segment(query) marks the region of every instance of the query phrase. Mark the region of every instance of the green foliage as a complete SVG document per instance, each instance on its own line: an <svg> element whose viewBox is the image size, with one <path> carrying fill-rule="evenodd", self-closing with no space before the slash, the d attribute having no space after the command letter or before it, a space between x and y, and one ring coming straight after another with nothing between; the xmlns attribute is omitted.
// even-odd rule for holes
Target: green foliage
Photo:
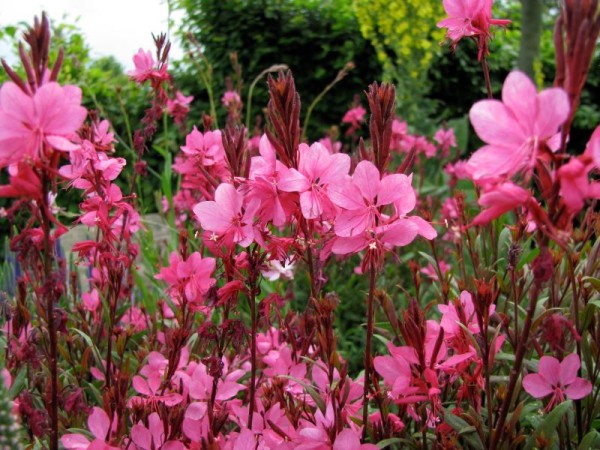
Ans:
<svg viewBox="0 0 600 450"><path fill-rule="evenodd" d="M440 51L439 46L435 44L443 39L444 31L437 28L436 24L443 15L442 3L438 0L353 0L362 33L374 45L379 60L383 66L385 78L397 85L397 97L400 115L412 122L420 122L429 118L431 105L425 100L424 96L430 87L427 78L427 72L434 58Z"/></svg>
<svg viewBox="0 0 600 450"><path fill-rule="evenodd" d="M319 138L330 124L339 124L354 95L363 92L371 82L379 78L380 71L373 48L361 35L349 0L333 0L325 1L305 0L283 1L251 0L180 0L178 6L186 12L181 33L184 47L190 47L189 41L185 39L184 33L192 33L202 46L203 52L213 69L214 91L218 101L225 89L225 76L233 75L229 55L234 51L243 70L242 77L248 84L243 87L242 100L246 101L247 89L252 80L265 69L275 64L287 64L293 71L297 88L304 106L303 113L316 96L335 78L337 73L351 60L357 67L331 90L325 101L317 105L312 114L311 127L308 131L309 139ZM199 107L208 112L207 98L195 66L183 66L185 76L179 79L185 91L196 96ZM251 114L254 118L268 102L267 84L263 81L257 84L253 97ZM218 111L224 117L224 110L219 104Z"/></svg>

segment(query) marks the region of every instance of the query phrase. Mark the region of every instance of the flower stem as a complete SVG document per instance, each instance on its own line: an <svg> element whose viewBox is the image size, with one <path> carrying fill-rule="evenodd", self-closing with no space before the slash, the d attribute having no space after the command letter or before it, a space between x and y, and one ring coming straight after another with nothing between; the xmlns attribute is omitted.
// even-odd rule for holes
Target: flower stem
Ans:
<svg viewBox="0 0 600 450"><path fill-rule="evenodd" d="M540 288L539 284L535 283L530 295L530 300L522 332L517 344L514 364L510 374L509 383L500 409L498 421L492 432L491 441L489 446L490 450L495 450L501 442L505 423L511 403L516 384L520 374L522 362L524 358L527 347L528 340Z"/></svg>
<svg viewBox="0 0 600 450"><path fill-rule="evenodd" d="M50 349L49 347L51 382L51 392L50 403L48 406L51 426L50 445L50 450L58 450L58 378L57 355L57 342L56 327L54 321L54 297L53 290L46 284L52 282L52 261L54 257L54 250L51 240L51 229L50 208L48 204L49 180L45 169L42 174L42 184L43 188L42 195L41 215L44 238L44 277L42 289L45 300L46 317L48 330Z"/></svg>
<svg viewBox="0 0 600 450"><path fill-rule="evenodd" d="M491 83L489 67L487 63L486 57L482 57L481 63L484 75L486 86L488 97L490 99L494 98L493 97Z"/></svg>
<svg viewBox="0 0 600 450"><path fill-rule="evenodd" d="M376 270L374 264L370 264L370 275L368 301L367 312L367 331L365 349L365 357L364 361L365 373L364 381L363 404L363 441L367 435L368 407L368 400L370 381L372 374L372 358L371 354L372 338L374 331L374 302L375 280Z"/></svg>

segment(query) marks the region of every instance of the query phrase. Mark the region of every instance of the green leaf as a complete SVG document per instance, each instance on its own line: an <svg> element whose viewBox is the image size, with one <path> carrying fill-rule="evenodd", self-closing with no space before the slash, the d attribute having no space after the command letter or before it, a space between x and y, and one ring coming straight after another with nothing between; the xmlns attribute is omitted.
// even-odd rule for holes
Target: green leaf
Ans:
<svg viewBox="0 0 600 450"><path fill-rule="evenodd" d="M578 450L586 450L600 447L600 434L597 430L592 430L585 435L581 441L580 446L579 444Z"/></svg>
<svg viewBox="0 0 600 450"><path fill-rule="evenodd" d="M92 348L92 351L96 360L98 367L103 367L103 359L98 348L97 347L94 343L90 336L78 329L74 328L72 330L81 336L89 347Z"/></svg>
<svg viewBox="0 0 600 450"><path fill-rule="evenodd" d="M399 438L389 438L381 441L376 444L379 449L383 449L391 445L395 444L399 444L402 440Z"/></svg>
<svg viewBox="0 0 600 450"><path fill-rule="evenodd" d="M9 398L14 399L20 393L24 386L27 374L27 367L23 366L18 373L14 379L11 387L8 392Z"/></svg>
<svg viewBox="0 0 600 450"><path fill-rule="evenodd" d="M457 416L447 411L444 415L444 421L456 431L460 437L470 448L477 449L485 449L484 445L479 435L476 430L476 428L470 425L464 420Z"/></svg>
<svg viewBox="0 0 600 450"><path fill-rule="evenodd" d="M521 270L526 264L528 264L534 260L538 255L540 251L540 249L538 248L534 248L522 256L517 266L517 270Z"/></svg>
<svg viewBox="0 0 600 450"><path fill-rule="evenodd" d="M554 408L542 421L539 427L536 429L534 434L529 437L525 450L533 449L535 445L536 436L540 436L542 435L547 439L553 436L557 429L563 417L572 407L572 400L567 400Z"/></svg>
<svg viewBox="0 0 600 450"><path fill-rule="evenodd" d="M581 279L585 282L587 282L591 285L596 289L596 291L600 292L600 279L598 278L593 277L589 276L585 276Z"/></svg>

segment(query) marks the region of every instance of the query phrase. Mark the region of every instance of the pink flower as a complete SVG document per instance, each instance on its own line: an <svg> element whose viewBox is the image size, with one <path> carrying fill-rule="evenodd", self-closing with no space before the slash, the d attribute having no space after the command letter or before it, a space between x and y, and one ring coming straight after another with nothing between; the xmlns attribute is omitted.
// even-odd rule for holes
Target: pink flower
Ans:
<svg viewBox="0 0 600 450"><path fill-rule="evenodd" d="M177 91L174 99L167 99L167 110L170 115L174 118L175 123L182 124L190 110L190 104L194 98L193 96L185 96L179 91Z"/></svg>
<svg viewBox="0 0 600 450"><path fill-rule="evenodd" d="M491 25L504 27L510 24L510 20L496 19L491 18L493 0L443 0L443 4L448 17L437 24L438 28L448 28L447 36L452 42L452 48L456 47L459 40L465 37L476 37L478 41L479 53L479 59L488 54L487 41L491 36L489 29Z"/></svg>
<svg viewBox="0 0 600 450"><path fill-rule="evenodd" d="M201 202L194 207L193 210L202 227L206 230L212 232L215 241L221 240L225 246L229 248L236 243L246 248L254 240L253 221L258 204L251 205L248 207L244 208L244 194L235 189L233 185L224 183L219 185L215 192L215 201L209 201Z"/></svg>
<svg viewBox="0 0 600 450"><path fill-rule="evenodd" d="M334 230L337 236L346 237L361 235L366 229L373 229L383 224L386 220L380 212L382 208L399 200L412 192L412 188L405 175L396 174L380 176L379 170L369 161L361 161L356 167L354 173L351 178L335 184L329 190L329 197L333 203L342 208L341 213L337 215Z"/></svg>
<svg viewBox="0 0 600 450"><path fill-rule="evenodd" d="M408 126L407 122L399 120L395 118L392 123L392 132L391 139L390 148L396 151L402 151L407 150L402 145L403 140L407 137L408 133Z"/></svg>
<svg viewBox="0 0 600 450"><path fill-rule="evenodd" d="M471 109L470 118L477 134L487 145L475 152L468 162L474 169L472 175L474 180L502 176L511 176L526 168L527 174L531 172L541 151L545 148L555 151L557 147L559 128L569 115L569 98L565 91L559 88L547 89L538 94L534 85L524 72L514 71L509 74L505 81L502 92L502 102L497 100L485 100L477 102Z"/></svg>
<svg viewBox="0 0 600 450"><path fill-rule="evenodd" d="M25 159L39 160L43 156L44 145L59 150L70 151L77 147L68 140L81 126L87 114L86 109L81 106L81 90L77 87L69 85L62 87L54 82L47 83L41 86L32 97L26 94L14 83L6 82L0 89L0 168L16 163Z"/></svg>
<svg viewBox="0 0 600 450"><path fill-rule="evenodd" d="M328 136L327 136L317 141L326 148L331 154L335 153L339 153L342 147L342 143L338 141L334 141Z"/></svg>
<svg viewBox="0 0 600 450"><path fill-rule="evenodd" d="M366 114L366 109L359 105L359 106L352 108L346 112L342 119L342 122L350 124L354 126L358 126L363 121Z"/></svg>
<svg viewBox="0 0 600 450"><path fill-rule="evenodd" d="M260 208L258 211L259 220L262 225L272 221L275 226L283 226L293 211L295 207L293 200L293 194L286 192L282 192L279 188L279 183L283 176L287 173L288 169L283 163L277 160L275 150L271 144L266 134L261 137L259 145L260 156L251 157L247 194L247 199L257 199L260 203Z"/></svg>
<svg viewBox="0 0 600 450"><path fill-rule="evenodd" d="M354 107L347 111L342 119L342 122L350 124L350 128L344 133L348 136L352 135L359 128L361 123L364 122L364 118L366 114L366 111L361 105Z"/></svg>
<svg viewBox="0 0 600 450"><path fill-rule="evenodd" d="M166 429L158 414L155 412L148 417L148 426L146 426L140 421L131 428L131 438L138 450L152 450L156 449L167 450L185 450L186 448L181 442L170 440L166 442L165 430Z"/></svg>
<svg viewBox="0 0 600 450"><path fill-rule="evenodd" d="M540 359L537 374L528 374L523 379L523 388L532 396L536 398L543 398L552 394L552 397L546 409L551 410L555 405L564 401L565 396L575 400L583 398L590 394L592 390L592 385L589 381L577 376L577 373L580 367L580 360L578 355L574 353L566 356L561 363L555 357L544 356Z"/></svg>
<svg viewBox="0 0 600 450"><path fill-rule="evenodd" d="M237 106L241 104L241 99L238 93L235 91L230 90L225 92L221 100L222 104L226 107L224 108L230 108L234 106Z"/></svg>
<svg viewBox="0 0 600 450"><path fill-rule="evenodd" d="M220 163L225 160L225 153L222 142L221 130L208 131L203 134L194 126L193 130L186 137L186 145L181 147L181 149L187 156L199 158L202 165L205 166L209 166Z"/></svg>
<svg viewBox="0 0 600 450"><path fill-rule="evenodd" d="M110 434L116 429L117 421L115 416L112 424L105 411L98 407L94 407L88 419L88 427L95 439L91 442L83 434L67 434L61 437L61 442L66 450L119 450L119 448L112 446L107 441L107 437L110 442Z"/></svg>
<svg viewBox="0 0 600 450"><path fill-rule="evenodd" d="M144 50L140 48L137 53L133 57L133 61L135 66L134 70L128 72L128 73L132 79L141 84L148 80L150 80L153 85L158 84L169 79L169 76L166 64L159 63L157 64L153 59L151 51L144 52Z"/></svg>
<svg viewBox="0 0 600 450"><path fill-rule="evenodd" d="M169 286L169 292L175 302L179 305L183 300L180 295L185 292L185 300L193 304L201 304L206 295L211 287L215 285L216 280L211 278L216 266L216 262L214 258L202 258L199 252L195 252L190 255L187 260L183 260L177 252L172 252L169 258L169 267L162 268L160 272L155 278L164 280Z"/></svg>
<svg viewBox="0 0 600 450"><path fill-rule="evenodd" d="M573 158L558 170L558 177L560 181L560 193L570 213L574 214L578 212L583 208L585 200L589 198L600 198L600 182L589 182L589 173L595 168L600 170L600 126L597 127L589 141L584 154L577 158Z"/></svg>
<svg viewBox="0 0 600 450"><path fill-rule="evenodd" d="M425 268L421 269L421 273L428 276L431 279L435 281L439 281L438 273L436 268L430 263ZM442 276L452 267L444 261L439 261L439 268L441 272Z"/></svg>
<svg viewBox="0 0 600 450"><path fill-rule="evenodd" d="M447 129L441 128L434 134L434 139L439 145L443 156L448 156L451 147L456 147L457 145L455 134L452 128Z"/></svg>
<svg viewBox="0 0 600 450"><path fill-rule="evenodd" d="M340 183L348 173L350 168L350 156L340 153L331 155L320 143L314 143L310 148L305 144L299 144L299 165L298 170L291 168L281 179L278 186L284 192L298 192L300 196L300 205L303 216L307 219L331 219L335 214L336 208L327 195L329 187Z"/></svg>
<svg viewBox="0 0 600 450"><path fill-rule="evenodd" d="M492 188L481 196L478 203L485 209L474 218L471 224L472 226L486 224L499 217L507 212L522 206L528 206L536 203L530 192L511 182L506 182Z"/></svg>
<svg viewBox="0 0 600 450"><path fill-rule="evenodd" d="M597 170L600 170L600 124L595 130L592 135L586 147L585 155L586 154L591 157L595 166Z"/></svg>
<svg viewBox="0 0 600 450"><path fill-rule="evenodd" d="M34 171L31 166L23 162L19 162L18 164L12 165L8 168L9 176L9 184L0 186L0 197L40 199L42 196L42 184L39 178Z"/></svg>
<svg viewBox="0 0 600 450"><path fill-rule="evenodd" d="M416 202L416 195L411 185L412 178L400 174L388 175L379 181L379 171L369 162L360 162L350 182L339 183L331 192L331 198L342 208L336 219L335 231L336 235L332 248L333 253L341 255L358 252L368 247L374 255L376 265L381 263L384 250L407 245L419 235L432 240L437 234L430 224L418 216L407 217L406 214L414 209ZM392 203L394 211L391 215L381 213L378 208ZM368 258L362 262L364 270L367 266Z"/></svg>
<svg viewBox="0 0 600 450"><path fill-rule="evenodd" d="M84 309L91 312L95 312L98 308L101 303L98 290L94 288L91 292L87 293L87 292L82 294L82 303Z"/></svg>
<svg viewBox="0 0 600 450"><path fill-rule="evenodd" d="M442 313L442 317L440 321L440 325L444 330L446 339L450 339L458 335L463 332L463 328L459 324L463 325L474 335L480 332L480 328L478 324L474 305L471 294L467 291L461 291L460 298L452 301L447 305L438 305L438 309ZM495 312L495 305L491 305L489 311L490 316Z"/></svg>
<svg viewBox="0 0 600 450"><path fill-rule="evenodd" d="M586 164L579 158L574 158L558 169L558 177L560 181L560 193L570 213L574 214L578 212L583 208L585 199L592 198L600 198L600 182L590 182L588 178L588 174L593 168L591 164Z"/></svg>

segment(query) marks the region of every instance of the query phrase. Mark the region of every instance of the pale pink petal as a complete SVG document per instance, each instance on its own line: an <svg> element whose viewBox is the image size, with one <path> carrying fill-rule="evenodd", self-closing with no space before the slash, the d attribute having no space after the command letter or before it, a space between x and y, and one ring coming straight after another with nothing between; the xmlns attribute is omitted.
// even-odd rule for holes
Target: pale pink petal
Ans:
<svg viewBox="0 0 600 450"><path fill-rule="evenodd" d="M357 252L361 250L367 246L367 239L363 236L358 236L356 237L336 237L333 242L332 251L334 254L343 255Z"/></svg>
<svg viewBox="0 0 600 450"><path fill-rule="evenodd" d="M0 111L3 110L8 115L16 119L21 122L26 122L30 123L34 121L34 106L33 99L22 91L14 82L5 82L0 89Z"/></svg>
<svg viewBox="0 0 600 450"><path fill-rule="evenodd" d="M513 71L507 76L502 89L502 99L504 103L515 115L517 120L522 127L530 127L534 122L538 113L536 100L537 94L536 87L526 74L519 71ZM531 134L531 130L524 130L526 133Z"/></svg>
<svg viewBox="0 0 600 450"><path fill-rule="evenodd" d="M401 175L402 179L402 184L397 187L398 192L401 192L402 194L398 200L394 204L397 211L400 216L403 216L410 212L415 208L416 202L416 194L412 186L412 175L409 176Z"/></svg>
<svg viewBox="0 0 600 450"><path fill-rule="evenodd" d="M88 428L96 438L100 439L105 440L109 430L110 426L110 421L105 411L98 407L94 407L92 412L88 419Z"/></svg>
<svg viewBox="0 0 600 450"><path fill-rule="evenodd" d="M572 353L565 357L560 364L560 371L559 380L561 386L566 386L574 382L577 377L578 371L581 366L579 357L576 353Z"/></svg>
<svg viewBox="0 0 600 450"><path fill-rule="evenodd" d="M218 387L216 398L218 400L226 400L231 398L235 396L239 392L245 388L245 386L235 382L230 381L226 381L221 384Z"/></svg>
<svg viewBox="0 0 600 450"><path fill-rule="evenodd" d="M357 186L348 179L346 179L338 183L329 186L327 194L332 202L339 207L349 210L359 210L365 208L365 204L361 197L361 193Z"/></svg>
<svg viewBox="0 0 600 450"><path fill-rule="evenodd" d="M522 145L511 147L506 147L495 145L487 145L482 147L473 154L467 163L474 168L472 175L475 180L507 174L511 175L521 169L526 162L532 148L522 141Z"/></svg>
<svg viewBox="0 0 600 450"><path fill-rule="evenodd" d="M207 230L219 233L223 233L230 227L232 218L231 216L223 215L223 208L214 201L206 201L200 203L193 207L193 212L203 228Z"/></svg>
<svg viewBox="0 0 600 450"><path fill-rule="evenodd" d="M78 150L80 147L80 145L72 143L71 141L61 136L46 136L46 140L51 147L57 150L68 152Z"/></svg>
<svg viewBox="0 0 600 450"><path fill-rule="evenodd" d="M429 240L431 240L437 237L437 232L430 223L426 221L422 218L418 216L410 216L405 219L417 226L417 233L421 236Z"/></svg>
<svg viewBox="0 0 600 450"><path fill-rule="evenodd" d="M545 378L538 374L527 374L523 379L522 383L523 387L527 393L536 398L542 398L547 396L553 393L554 391L553 387L549 385Z"/></svg>
<svg viewBox="0 0 600 450"><path fill-rule="evenodd" d="M474 104L469 113L471 122L478 136L486 143L501 147L519 147L528 137L521 132L521 127L511 111L501 102L497 100L483 100Z"/></svg>
<svg viewBox="0 0 600 450"><path fill-rule="evenodd" d="M78 130L83 123L87 114L87 110L80 105L81 97L80 89L74 86L66 87L62 87L54 82L50 82L43 85L36 93L34 97L34 103L40 127L48 134L66 135L71 134Z"/></svg>
<svg viewBox="0 0 600 450"><path fill-rule="evenodd" d="M244 195L236 190L236 189L233 185L226 183L222 183L217 188L215 192L215 201L221 209L224 215L231 216L237 214L241 211L244 199Z"/></svg>
<svg viewBox="0 0 600 450"><path fill-rule="evenodd" d="M574 400L578 400L585 397L591 393L593 387L590 381L586 380L582 378L576 378L565 390L564 388L564 393L570 398Z"/></svg>
<svg viewBox="0 0 600 450"><path fill-rule="evenodd" d="M134 443L136 445L144 450L150 450L152 445L152 436L146 427L140 422L132 427L131 428L131 439Z"/></svg>
<svg viewBox="0 0 600 450"><path fill-rule="evenodd" d="M61 442L65 448L65 449L70 450L85 450L89 448L90 442L86 437L80 434L66 434L61 437Z"/></svg>
<svg viewBox="0 0 600 450"><path fill-rule="evenodd" d="M344 211L339 215L337 216L335 224L335 231L336 235L344 237L356 236L364 232L369 225L368 220L370 216L370 211L366 208L359 210L348 210Z"/></svg>
<svg viewBox="0 0 600 450"><path fill-rule="evenodd" d="M560 377L561 367L560 363L556 358L547 356L543 356L540 360L538 366L538 372L547 382L549 384L553 386L557 386L560 381Z"/></svg>
<svg viewBox="0 0 600 450"><path fill-rule="evenodd" d="M324 210L319 197L317 193L313 191L307 191L300 194L300 204L303 216L307 219L314 219L319 218L323 214Z"/></svg>
<svg viewBox="0 0 600 450"><path fill-rule="evenodd" d="M556 134L560 127L569 116L570 108L569 98L566 92L560 88L553 88L542 91L538 96L538 116L535 123L536 127L535 131L537 136L543 139L548 138Z"/></svg>

